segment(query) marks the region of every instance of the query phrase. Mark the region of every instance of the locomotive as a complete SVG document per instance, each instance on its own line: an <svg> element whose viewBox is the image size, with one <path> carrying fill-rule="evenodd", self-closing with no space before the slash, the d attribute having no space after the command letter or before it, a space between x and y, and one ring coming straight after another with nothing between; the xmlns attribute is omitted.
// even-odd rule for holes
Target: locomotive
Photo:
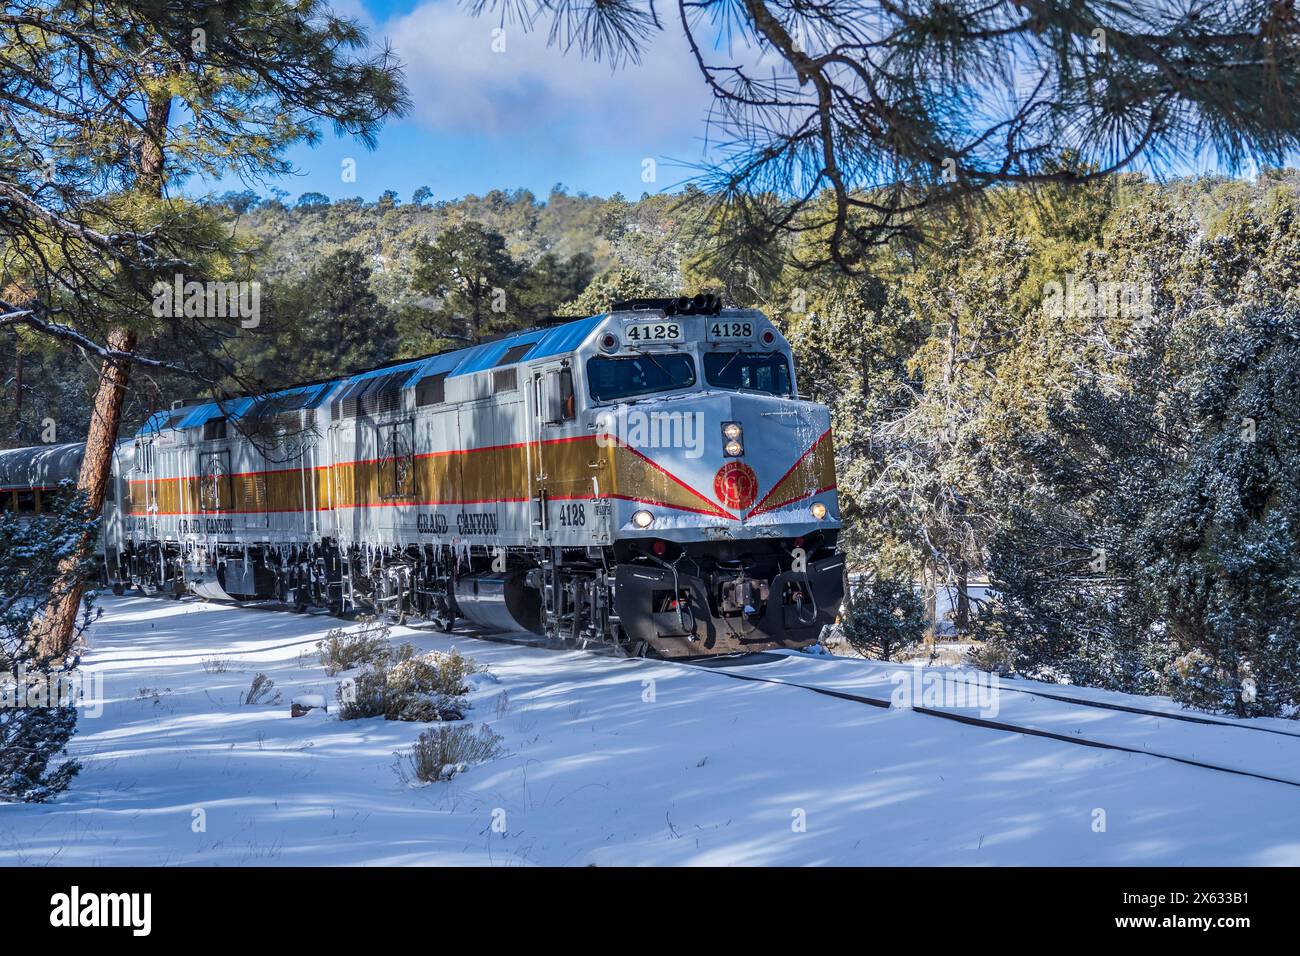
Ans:
<svg viewBox="0 0 1300 956"><path fill-rule="evenodd" d="M724 309L713 296L617 303L608 313L509 334L474 346L259 395L173 404L116 447L99 542L104 582L119 594L127 587L225 601L276 600L295 607L424 619L448 631L459 616L489 631L532 631L579 645L606 644L623 654L676 658L808 646L835 617L843 595L843 559L835 548L839 523L829 411L798 396L790 347L777 328L756 309ZM9 504L76 474L81 445L0 452L0 500Z"/></svg>

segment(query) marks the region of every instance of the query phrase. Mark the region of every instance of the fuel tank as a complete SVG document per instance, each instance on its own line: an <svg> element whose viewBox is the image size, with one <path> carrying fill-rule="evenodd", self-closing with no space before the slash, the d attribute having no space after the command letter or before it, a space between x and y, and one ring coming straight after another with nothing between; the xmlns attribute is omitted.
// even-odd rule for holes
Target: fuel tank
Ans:
<svg viewBox="0 0 1300 956"><path fill-rule="evenodd" d="M488 572L460 577L455 581L455 596L458 613L470 621L486 629L499 632L526 631L541 633L541 594L526 583L527 571Z"/></svg>

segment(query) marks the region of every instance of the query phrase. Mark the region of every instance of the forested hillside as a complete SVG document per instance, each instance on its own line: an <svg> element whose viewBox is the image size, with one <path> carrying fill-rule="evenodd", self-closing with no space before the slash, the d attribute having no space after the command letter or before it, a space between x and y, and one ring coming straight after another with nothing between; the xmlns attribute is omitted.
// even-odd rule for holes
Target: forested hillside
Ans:
<svg viewBox="0 0 1300 956"><path fill-rule="evenodd" d="M617 296L710 291L765 310L785 328L798 353L801 390L833 407L846 545L857 565L887 580L923 580L930 590L987 574L1003 598L976 616L959 600L955 626L984 640L983 662L1042 677L1178 695L1222 710L1293 715L1300 696L1300 387L1300 173L1268 170L1254 182L1209 178L1155 184L1133 176L1091 185L993 193L978 214L948 223L923 243L900 240L870 252L859 275L802 266L827 239L813 232L789 246L718 257L710 247L707 210L691 196L627 199L513 192L434 203L424 190L404 202L391 194L374 203L229 195L213 201L255 258L262 287L259 325L231 333L223 346L243 370L230 392L317 378L469 342L555 314L593 314ZM50 420L62 441L83 433L97 366L69 348L8 335L0 344L6 392L0 423L9 445L35 443ZM128 425L195 387L142 369L133 380ZM906 588L884 588L891 602L905 603ZM14 379L22 351L22 391Z"/></svg>

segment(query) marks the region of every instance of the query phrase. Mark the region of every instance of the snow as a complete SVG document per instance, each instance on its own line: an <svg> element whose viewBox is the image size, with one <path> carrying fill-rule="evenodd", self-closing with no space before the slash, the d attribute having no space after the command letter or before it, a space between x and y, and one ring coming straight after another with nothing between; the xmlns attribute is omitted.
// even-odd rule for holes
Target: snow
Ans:
<svg viewBox="0 0 1300 956"><path fill-rule="evenodd" d="M337 684L316 661L314 643L339 622L326 617L105 594L85 664L104 675L103 715L83 718L72 748L85 765L70 791L48 805L0 805L0 864L542 864L1155 865L1300 864L1300 789L1148 757L947 722L905 709L878 709L770 683L729 680L717 669L488 642L466 635L394 627L393 642L410 641L422 651L459 649L492 671L471 677L469 722L489 724L502 737L503 755L437 784L407 787L393 770L394 756L430 725L381 720L339 721L334 706L291 720L289 701L317 694L332 703ZM1300 779L1300 739L1097 709L1004 692L1029 682L1004 682L996 720ZM805 655L772 655L728 670L889 699L900 665ZM1050 685L1052 693L1174 711L1170 702ZM240 697L258 671L274 679L280 703L242 706ZM1300 732L1295 722L1241 722Z"/></svg>

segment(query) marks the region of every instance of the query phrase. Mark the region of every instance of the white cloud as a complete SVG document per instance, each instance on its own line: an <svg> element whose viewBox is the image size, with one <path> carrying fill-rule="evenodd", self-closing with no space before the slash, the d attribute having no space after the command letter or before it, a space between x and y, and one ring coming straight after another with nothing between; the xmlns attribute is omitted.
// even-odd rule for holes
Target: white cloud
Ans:
<svg viewBox="0 0 1300 956"><path fill-rule="evenodd" d="M529 33L517 24L505 24L505 52L493 52L493 31L501 22L490 13L476 19L446 0L434 0L380 26L376 36L388 38L405 67L415 121L438 132L483 135L521 147L579 143L585 152L605 142L647 150L647 155L680 154L685 147L698 157L712 98L678 30L655 36L640 65L629 64L612 72L609 66L547 44L546 24Z"/></svg>

